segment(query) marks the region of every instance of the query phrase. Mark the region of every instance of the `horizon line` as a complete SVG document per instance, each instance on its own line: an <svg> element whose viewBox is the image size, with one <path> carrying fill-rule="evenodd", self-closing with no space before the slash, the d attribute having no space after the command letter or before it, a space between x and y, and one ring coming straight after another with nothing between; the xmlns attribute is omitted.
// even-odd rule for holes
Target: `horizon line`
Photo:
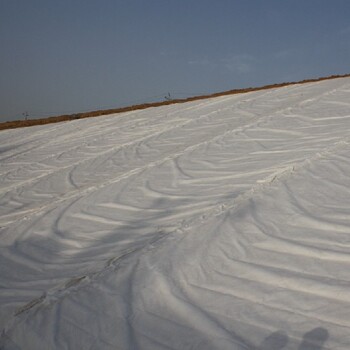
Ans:
<svg viewBox="0 0 350 350"><path fill-rule="evenodd" d="M238 94L283 87L292 85L303 84L333 79L350 77L350 74L344 74L342 75L333 75L324 77L305 79L300 81L271 84L257 87L252 87L228 90L209 94L201 95L178 99L165 99L164 101L154 102L150 102L122 107L109 109L96 110L88 112L81 112L70 114L66 114L29 120L20 120L1 122L0 125L0 131L10 129L48 124L81 119L96 117L144 109L179 103L184 103L199 100L218 97L222 96Z"/></svg>

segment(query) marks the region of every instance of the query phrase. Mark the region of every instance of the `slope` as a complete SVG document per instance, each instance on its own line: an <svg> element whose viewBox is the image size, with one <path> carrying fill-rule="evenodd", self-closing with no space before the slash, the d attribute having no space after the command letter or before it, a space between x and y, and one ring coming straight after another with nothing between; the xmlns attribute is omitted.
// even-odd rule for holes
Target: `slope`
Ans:
<svg viewBox="0 0 350 350"><path fill-rule="evenodd" d="M0 265L0 307L1 349L53 349L274 349L349 349L350 277L349 267L350 207L349 172L350 78L337 79L171 105L97 118L1 132Z"/></svg>

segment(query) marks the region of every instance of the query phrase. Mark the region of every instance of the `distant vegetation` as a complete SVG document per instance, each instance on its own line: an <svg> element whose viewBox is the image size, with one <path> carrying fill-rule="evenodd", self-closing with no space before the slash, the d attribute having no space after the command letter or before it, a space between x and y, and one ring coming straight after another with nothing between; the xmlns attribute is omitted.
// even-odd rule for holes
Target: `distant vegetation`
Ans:
<svg viewBox="0 0 350 350"><path fill-rule="evenodd" d="M168 98L164 101L152 103L147 103L112 109L101 110L65 115L50 117L46 118L29 120L30 119L23 120L11 121L0 123L0 130L10 129L14 128L34 126L73 120L100 116L137 110L145 109L147 108L186 102L221 96L244 93L275 88L298 84L313 82L338 78L350 77L350 73L345 75L335 75L313 79L309 79L296 82L286 82L277 84L273 84L260 87L237 89L205 95L197 96L181 99L174 99Z"/></svg>

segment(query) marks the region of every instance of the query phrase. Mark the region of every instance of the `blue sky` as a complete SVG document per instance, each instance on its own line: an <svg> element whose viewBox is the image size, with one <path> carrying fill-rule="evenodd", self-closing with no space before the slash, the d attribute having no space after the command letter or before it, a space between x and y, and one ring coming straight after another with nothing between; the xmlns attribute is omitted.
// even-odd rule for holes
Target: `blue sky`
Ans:
<svg viewBox="0 0 350 350"><path fill-rule="evenodd" d="M123 106L147 101L160 100L169 92L174 98L287 81L293 81L329 75L350 73L350 0L87 0L0 0L0 121L23 119L22 113L28 111L30 118Z"/></svg>

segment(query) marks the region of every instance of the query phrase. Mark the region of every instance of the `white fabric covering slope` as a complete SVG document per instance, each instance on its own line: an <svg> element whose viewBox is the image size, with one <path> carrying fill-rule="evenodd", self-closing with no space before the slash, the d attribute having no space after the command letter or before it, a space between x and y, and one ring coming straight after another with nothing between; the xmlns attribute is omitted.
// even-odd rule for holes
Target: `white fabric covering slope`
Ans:
<svg viewBox="0 0 350 350"><path fill-rule="evenodd" d="M0 132L0 309L1 349L192 349L305 350L350 350L350 77L172 105L109 116Z"/></svg>

